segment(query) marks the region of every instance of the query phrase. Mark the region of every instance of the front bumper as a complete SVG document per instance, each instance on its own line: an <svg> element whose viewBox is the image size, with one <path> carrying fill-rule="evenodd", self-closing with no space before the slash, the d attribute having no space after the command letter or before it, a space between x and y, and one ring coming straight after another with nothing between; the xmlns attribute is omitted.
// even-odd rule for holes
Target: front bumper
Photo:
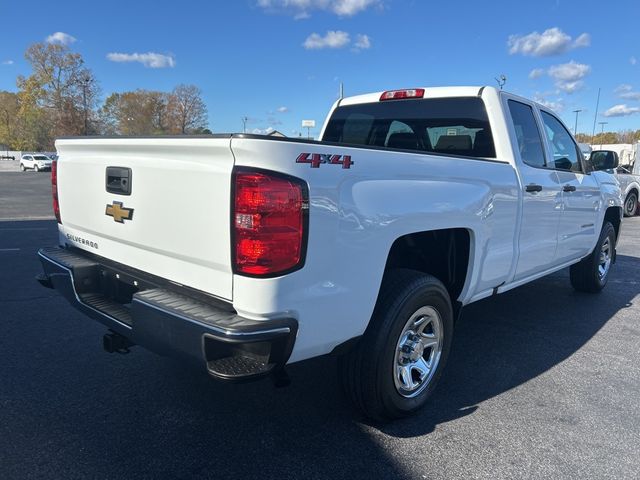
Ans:
<svg viewBox="0 0 640 480"><path fill-rule="evenodd" d="M130 341L160 354L185 356L203 362L211 376L225 380L251 380L281 371L288 360L294 345L297 329L297 320L290 318L283 318L257 321L238 316L229 304L204 294L79 250L55 247L41 249L38 253L45 272L36 279L44 286L58 290L74 307Z"/></svg>

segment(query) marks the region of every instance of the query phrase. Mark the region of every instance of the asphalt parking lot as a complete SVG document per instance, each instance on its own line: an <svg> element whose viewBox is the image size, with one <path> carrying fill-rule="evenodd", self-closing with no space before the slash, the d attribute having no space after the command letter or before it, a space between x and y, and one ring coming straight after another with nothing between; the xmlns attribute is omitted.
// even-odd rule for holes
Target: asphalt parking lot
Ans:
<svg viewBox="0 0 640 480"><path fill-rule="evenodd" d="M616 264L606 290L597 296L573 292L567 270L467 308L457 328L451 358L442 382L427 409L416 417L381 426L368 424L343 400L334 373L335 359L327 357L291 367L292 385L276 390L269 381L240 385L219 384L189 365L136 348L128 355L107 354L100 349L104 328L79 314L55 292L41 288L33 278L41 270L35 254L39 247L56 244L56 223L51 218L49 173L0 173L0 479L52 478L349 478L447 479L460 478L640 478L640 217L625 220Z"/></svg>

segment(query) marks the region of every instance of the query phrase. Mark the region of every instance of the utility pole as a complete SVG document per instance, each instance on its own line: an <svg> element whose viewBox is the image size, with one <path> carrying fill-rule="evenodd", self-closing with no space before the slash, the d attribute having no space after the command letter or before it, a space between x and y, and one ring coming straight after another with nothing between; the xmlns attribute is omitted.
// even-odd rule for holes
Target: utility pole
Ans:
<svg viewBox="0 0 640 480"><path fill-rule="evenodd" d="M575 121L574 132L574 136L577 136L577 132L578 114L582 111L581 109L577 109L572 112L576 114Z"/></svg>
<svg viewBox="0 0 640 480"><path fill-rule="evenodd" d="M87 88L89 83L91 79L87 75L81 79L83 95L84 120L84 135L87 136L88 134L88 116L87 93Z"/></svg>
<svg viewBox="0 0 640 480"><path fill-rule="evenodd" d="M501 91L506 83L507 79L507 78L504 74L499 75L501 76L495 78L495 79L499 86L499 87Z"/></svg>
<svg viewBox="0 0 640 480"><path fill-rule="evenodd" d="M601 138L600 149L602 149L603 139L604 124L605 125L609 123L605 121L601 122L597 122L601 125Z"/></svg>
<svg viewBox="0 0 640 480"><path fill-rule="evenodd" d="M597 99L596 108L594 116L593 126L591 138L591 143L593 144L597 119L598 110L599 106L599 102L601 90L599 87L598 92Z"/></svg>
<svg viewBox="0 0 640 480"><path fill-rule="evenodd" d="M341 81L340 86L339 95L339 99L343 99L344 97L344 85Z"/></svg>
<svg viewBox="0 0 640 480"><path fill-rule="evenodd" d="M243 127L243 133L246 133L246 124L248 120L248 117L244 116L246 117L242 117Z"/></svg>

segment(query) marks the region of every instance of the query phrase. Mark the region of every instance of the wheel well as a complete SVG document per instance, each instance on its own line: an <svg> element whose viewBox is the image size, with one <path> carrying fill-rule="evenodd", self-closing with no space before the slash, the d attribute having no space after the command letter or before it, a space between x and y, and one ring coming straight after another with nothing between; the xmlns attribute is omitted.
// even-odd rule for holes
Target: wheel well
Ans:
<svg viewBox="0 0 640 480"><path fill-rule="evenodd" d="M617 239L620 231L621 217L621 207L610 207L605 211L604 221L608 221L612 223L616 233L616 239Z"/></svg>
<svg viewBox="0 0 640 480"><path fill-rule="evenodd" d="M636 198L638 198L639 193L637 189L636 188L632 188L627 194L627 198L629 194L634 193L636 194Z"/></svg>
<svg viewBox="0 0 640 480"><path fill-rule="evenodd" d="M398 268L407 268L430 274L441 280L447 289L451 299L455 301L460 294L465 283L468 269L470 249L470 233L464 228L453 228L408 234L397 239L393 244L390 250L385 269L385 273L391 269Z"/></svg>

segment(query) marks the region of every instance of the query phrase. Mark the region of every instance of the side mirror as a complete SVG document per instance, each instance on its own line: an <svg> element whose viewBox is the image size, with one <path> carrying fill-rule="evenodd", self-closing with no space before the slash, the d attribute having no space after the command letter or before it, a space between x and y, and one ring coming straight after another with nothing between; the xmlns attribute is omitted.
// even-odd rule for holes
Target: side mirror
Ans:
<svg viewBox="0 0 640 480"><path fill-rule="evenodd" d="M571 161L567 158L565 157L561 157L563 158L555 159L554 162L555 168L569 171L571 170L573 165Z"/></svg>
<svg viewBox="0 0 640 480"><path fill-rule="evenodd" d="M598 171L615 169L619 163L619 158L617 153L613 151L604 150L592 151L589 161L592 171Z"/></svg>

